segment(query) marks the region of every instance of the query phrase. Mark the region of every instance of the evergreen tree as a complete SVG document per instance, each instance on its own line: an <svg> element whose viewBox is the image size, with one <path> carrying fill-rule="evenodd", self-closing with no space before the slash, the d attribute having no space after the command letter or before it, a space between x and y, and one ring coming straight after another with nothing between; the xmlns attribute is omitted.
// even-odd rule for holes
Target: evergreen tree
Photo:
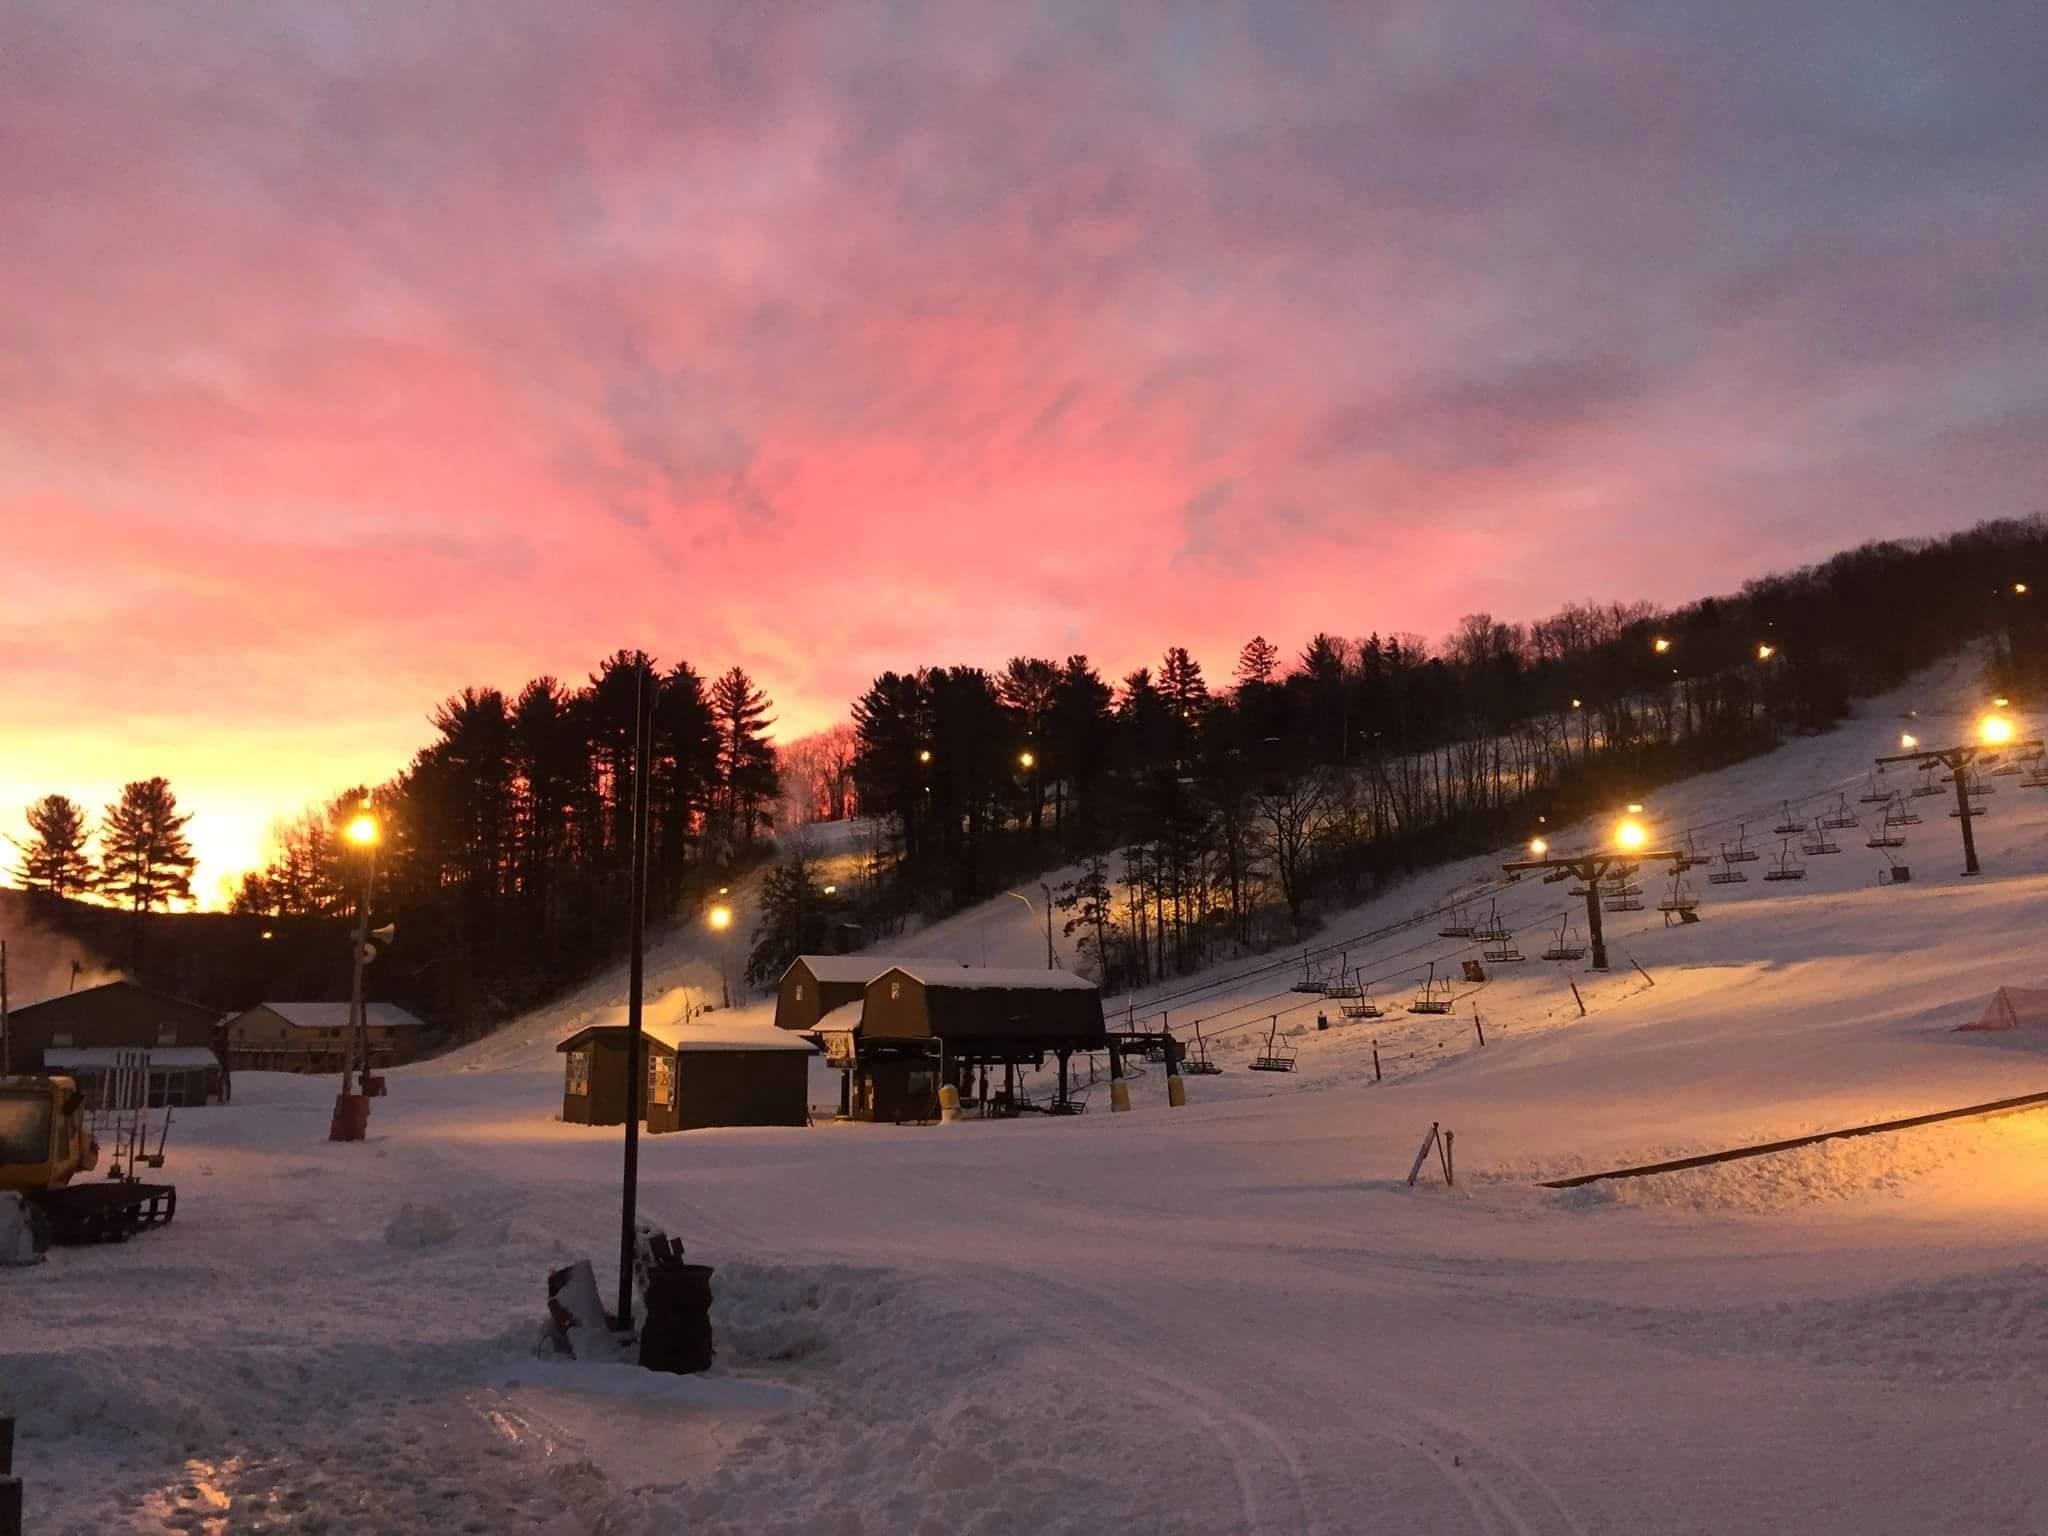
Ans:
<svg viewBox="0 0 2048 1536"><path fill-rule="evenodd" d="M1262 635L1255 635L1240 651L1236 669L1236 681L1239 689L1269 685L1273 682L1279 665L1279 650Z"/></svg>
<svg viewBox="0 0 2048 1536"><path fill-rule="evenodd" d="M191 877L197 862L184 831L191 815L178 813L175 796L164 777L127 783L118 801L103 813L98 888L139 915L175 900L192 900Z"/></svg>
<svg viewBox="0 0 2048 1536"><path fill-rule="evenodd" d="M82 893L92 885L92 863L85 850L91 833L83 809L63 794L51 794L27 808L25 816L31 835L26 843L13 839L20 856L14 872L24 888L60 899Z"/></svg>
<svg viewBox="0 0 2048 1536"><path fill-rule="evenodd" d="M799 954L823 948L823 939L832 903L815 881L807 858L800 855L769 870L761 881L759 901L760 922L755 929L745 973L748 983L759 986L777 978Z"/></svg>
<svg viewBox="0 0 2048 1536"><path fill-rule="evenodd" d="M710 695L711 716L717 735L717 782L727 850L751 845L767 821L766 811L776 798L778 779L774 750L766 738L771 703L744 671L736 665L717 680Z"/></svg>
<svg viewBox="0 0 2048 1536"><path fill-rule="evenodd" d="M1170 737L1176 768L1184 766L1190 756L1193 742L1209 703L1209 695L1200 666L1186 648L1175 646L1165 652L1158 680L1158 691L1167 705Z"/></svg>

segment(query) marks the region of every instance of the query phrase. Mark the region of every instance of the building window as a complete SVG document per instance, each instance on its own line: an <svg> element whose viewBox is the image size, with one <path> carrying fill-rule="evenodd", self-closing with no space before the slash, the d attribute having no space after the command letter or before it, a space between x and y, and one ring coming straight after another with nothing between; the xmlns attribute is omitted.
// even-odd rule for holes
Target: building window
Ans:
<svg viewBox="0 0 2048 1536"><path fill-rule="evenodd" d="M589 1053L585 1051L571 1051L566 1056L565 1079L566 1093L576 1096L587 1096L589 1092Z"/></svg>
<svg viewBox="0 0 2048 1536"><path fill-rule="evenodd" d="M794 991L794 1000L800 1002L804 999L804 986L802 982L798 982L795 986Z"/></svg>
<svg viewBox="0 0 2048 1536"><path fill-rule="evenodd" d="M900 981L892 980L890 988L890 997L892 1001L901 999L901 985Z"/></svg>

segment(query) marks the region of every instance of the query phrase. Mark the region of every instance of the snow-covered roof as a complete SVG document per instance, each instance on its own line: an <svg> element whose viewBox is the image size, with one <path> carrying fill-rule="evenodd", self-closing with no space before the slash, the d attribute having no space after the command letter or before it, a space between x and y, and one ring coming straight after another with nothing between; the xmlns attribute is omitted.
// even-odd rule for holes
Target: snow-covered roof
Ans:
<svg viewBox="0 0 2048 1536"><path fill-rule="evenodd" d="M45 1071L93 1069L110 1070L118 1064L119 1058L139 1051L147 1055L149 1065L153 1070L219 1067L219 1059L210 1048L196 1046L167 1046L154 1048L132 1047L48 1048L42 1053Z"/></svg>
<svg viewBox="0 0 2048 1536"><path fill-rule="evenodd" d="M861 1027L865 999L857 999L836 1006L824 1013L813 1027L811 1032L842 1033L856 1031Z"/></svg>
<svg viewBox="0 0 2048 1536"><path fill-rule="evenodd" d="M926 967L938 970L961 968L959 962L940 959L903 957L862 953L845 955L800 955L791 965L803 965L819 982L865 984L892 967Z"/></svg>
<svg viewBox="0 0 2048 1536"><path fill-rule="evenodd" d="M350 1005L346 1002L268 1002L261 1005L295 1028L335 1028L348 1026ZM373 1002L365 1005L367 1023L373 1027L424 1028L425 1022L394 1004Z"/></svg>
<svg viewBox="0 0 2048 1536"><path fill-rule="evenodd" d="M700 1014L688 1023L643 1019L642 1030L644 1038L680 1053L781 1051L812 1052L814 1048L803 1037L767 1024L728 1022ZM623 1031L627 1026L609 1021L584 1025L560 1041L556 1050L565 1050L584 1037Z"/></svg>
<svg viewBox="0 0 2048 1536"><path fill-rule="evenodd" d="M896 960L887 968L900 969L926 986L960 990L987 989L1014 990L1095 990L1095 983L1066 971L1022 968L969 968L911 960Z"/></svg>

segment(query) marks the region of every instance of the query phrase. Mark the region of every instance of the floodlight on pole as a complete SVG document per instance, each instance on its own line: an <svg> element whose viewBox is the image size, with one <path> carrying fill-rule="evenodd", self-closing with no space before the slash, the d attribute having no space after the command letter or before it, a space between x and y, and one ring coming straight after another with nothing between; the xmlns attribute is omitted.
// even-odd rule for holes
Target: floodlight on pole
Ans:
<svg viewBox="0 0 2048 1536"><path fill-rule="evenodd" d="M2014 735L2014 729L2010 721L1998 716L1988 716L1980 723L1980 736L1985 744L1995 746L2010 742Z"/></svg>
<svg viewBox="0 0 2048 1536"><path fill-rule="evenodd" d="M932 751L928 748L924 748L919 750L918 759L921 764L929 764L932 760Z"/></svg>
<svg viewBox="0 0 2048 1536"><path fill-rule="evenodd" d="M1536 837L1531 840L1528 846L1532 857L1543 858L1548 852L1548 843L1543 837Z"/></svg>
<svg viewBox="0 0 2048 1536"><path fill-rule="evenodd" d="M1036 759L1034 753L1029 750L1021 751L1018 759L1020 767L1027 770L1034 768Z"/></svg>
<svg viewBox="0 0 2048 1536"><path fill-rule="evenodd" d="M1647 840L1647 833L1639 822L1632 820L1624 820L1617 826L1615 837L1617 845L1624 849L1632 850L1642 848Z"/></svg>
<svg viewBox="0 0 2048 1536"><path fill-rule="evenodd" d="M1653 642L1653 649L1655 653L1661 655L1666 653L1671 649L1672 643L1667 637L1657 637Z"/></svg>
<svg viewBox="0 0 2048 1536"><path fill-rule="evenodd" d="M2028 591L2028 585L2024 582L2015 582L2012 589L2016 595L2026 595Z"/></svg>
<svg viewBox="0 0 2048 1536"><path fill-rule="evenodd" d="M1900 737L1901 750L1910 752L1918 746L1918 738L1907 732Z"/></svg>
<svg viewBox="0 0 2048 1536"><path fill-rule="evenodd" d="M712 930L721 936L720 963L721 993L724 1007L731 1007L732 992L729 975L730 947L730 933L734 914L729 906L720 904L712 907L707 914L707 921Z"/></svg>
<svg viewBox="0 0 2048 1536"><path fill-rule="evenodd" d="M1775 648L1767 643L1759 643L1756 654L1759 661L1768 661L1775 653Z"/></svg>
<svg viewBox="0 0 2048 1536"><path fill-rule="evenodd" d="M345 834L350 842L360 847L373 847L381 840L381 828L375 816L365 810L346 823Z"/></svg>

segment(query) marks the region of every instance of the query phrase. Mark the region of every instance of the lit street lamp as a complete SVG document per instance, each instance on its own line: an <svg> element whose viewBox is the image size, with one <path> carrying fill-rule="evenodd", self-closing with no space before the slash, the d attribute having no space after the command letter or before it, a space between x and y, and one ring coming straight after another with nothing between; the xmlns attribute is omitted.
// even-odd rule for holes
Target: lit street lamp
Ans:
<svg viewBox="0 0 2048 1536"><path fill-rule="evenodd" d="M1668 638L1658 637L1653 642L1653 649L1656 654L1663 655L1671 649L1672 643Z"/></svg>
<svg viewBox="0 0 2048 1536"><path fill-rule="evenodd" d="M381 827L365 800L363 808L343 827L345 840L364 852L364 882L352 948L352 984L348 1027L343 1049L341 1090L330 1127L330 1140L362 1140L365 1133L367 1117L367 1081L363 1083L364 1095L356 1094L355 1067L360 1052L364 1080L368 1075L368 1051L364 996L364 967L369 954L369 921L374 892L377 847L381 839Z"/></svg>
<svg viewBox="0 0 2048 1536"><path fill-rule="evenodd" d="M723 904L712 906L707 915L707 920L712 930L721 936L720 962L722 1005L728 1008L732 1007L730 982L728 977L730 953L730 932L733 919L732 908Z"/></svg>
<svg viewBox="0 0 2048 1536"><path fill-rule="evenodd" d="M1646 831L1640 823L1631 819L1621 821L1616 830L1615 840L1618 846L1626 850L1636 850L1642 848L1647 840Z"/></svg>
<svg viewBox="0 0 2048 1536"><path fill-rule="evenodd" d="M1531 856L1540 859L1548 853L1548 843L1543 837L1536 837L1531 840L1528 846Z"/></svg>

